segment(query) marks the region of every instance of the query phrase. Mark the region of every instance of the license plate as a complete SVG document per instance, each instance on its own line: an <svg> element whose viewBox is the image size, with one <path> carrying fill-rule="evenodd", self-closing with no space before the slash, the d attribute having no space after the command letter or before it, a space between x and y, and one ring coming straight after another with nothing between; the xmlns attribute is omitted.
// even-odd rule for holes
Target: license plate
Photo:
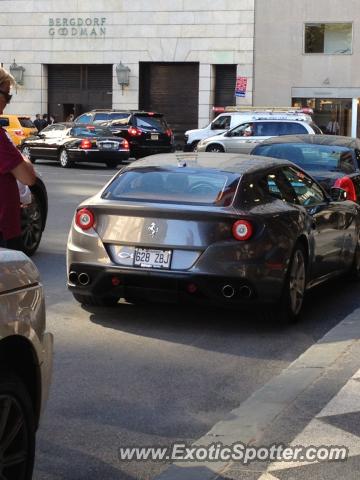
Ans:
<svg viewBox="0 0 360 480"><path fill-rule="evenodd" d="M147 268L168 269L170 268L171 257L172 251L170 250L149 249L141 248L135 248L134 261L134 266L137 267Z"/></svg>
<svg viewBox="0 0 360 480"><path fill-rule="evenodd" d="M112 142L102 142L98 144L100 149L108 150L112 150L116 149L117 146L118 145Z"/></svg>
<svg viewBox="0 0 360 480"><path fill-rule="evenodd" d="M157 140L159 139L159 135L157 134L151 133L151 140Z"/></svg>

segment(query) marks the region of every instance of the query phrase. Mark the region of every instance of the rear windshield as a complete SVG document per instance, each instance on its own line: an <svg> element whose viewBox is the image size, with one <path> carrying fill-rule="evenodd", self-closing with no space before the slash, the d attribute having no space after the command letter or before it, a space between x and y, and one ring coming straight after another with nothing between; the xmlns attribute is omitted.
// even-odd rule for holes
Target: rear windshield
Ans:
<svg viewBox="0 0 360 480"><path fill-rule="evenodd" d="M163 134L168 128L167 124L163 117L147 116L141 116L136 115L134 118L134 122L136 126L144 130L151 130L155 129Z"/></svg>
<svg viewBox="0 0 360 480"><path fill-rule="evenodd" d="M103 194L103 198L114 200L125 200L147 201L163 203L192 204L227 206L231 204L233 200L239 180L239 175L231 173L214 171L212 172L187 169L171 170L142 168L138 168L120 174L108 187Z"/></svg>
<svg viewBox="0 0 360 480"><path fill-rule="evenodd" d="M261 145L257 146L251 154L290 160L305 170L314 171L331 171L336 172L351 173L355 172L355 162L353 150L346 147L338 146L298 143L284 144Z"/></svg>
<svg viewBox="0 0 360 480"><path fill-rule="evenodd" d="M31 120L31 119L24 117L18 117L19 121L21 126L25 128L30 128L37 129Z"/></svg>
<svg viewBox="0 0 360 480"><path fill-rule="evenodd" d="M85 127L81 126L77 126L72 128L70 132L70 136L79 137L86 137L107 136L112 136L112 132L108 129L103 127L95 126Z"/></svg>
<svg viewBox="0 0 360 480"><path fill-rule="evenodd" d="M0 118L0 125L1 127L5 127L9 126L9 119L7 118Z"/></svg>
<svg viewBox="0 0 360 480"><path fill-rule="evenodd" d="M97 113L95 114L93 122L97 123L105 121L110 121L120 119L128 118L129 114L125 112L103 112L101 113Z"/></svg>

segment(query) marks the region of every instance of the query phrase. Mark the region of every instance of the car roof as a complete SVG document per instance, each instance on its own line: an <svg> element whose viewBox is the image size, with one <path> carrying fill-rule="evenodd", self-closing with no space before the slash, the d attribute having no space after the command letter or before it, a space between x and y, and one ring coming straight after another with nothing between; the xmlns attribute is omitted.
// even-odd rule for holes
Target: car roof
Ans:
<svg viewBox="0 0 360 480"><path fill-rule="evenodd" d="M237 173L241 175L258 171L259 170L288 165L293 165L293 163L286 160L267 157L243 154L235 154L221 153L217 154L212 152L181 152L173 153L152 155L143 159L133 162L126 167L126 170L135 170L139 168L156 168L156 167L169 169L174 168L182 168L209 169Z"/></svg>
<svg viewBox="0 0 360 480"><path fill-rule="evenodd" d="M299 143L319 145L340 146L351 148L355 148L358 143L356 138L352 137L333 135L316 135L300 134L298 135L285 135L277 137L272 137L268 139L261 142L258 146L275 144L294 143Z"/></svg>

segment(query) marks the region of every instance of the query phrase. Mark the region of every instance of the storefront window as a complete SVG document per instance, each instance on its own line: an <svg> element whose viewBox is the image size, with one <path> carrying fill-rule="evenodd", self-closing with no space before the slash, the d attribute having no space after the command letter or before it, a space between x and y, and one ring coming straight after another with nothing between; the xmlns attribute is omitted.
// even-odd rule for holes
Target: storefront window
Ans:
<svg viewBox="0 0 360 480"><path fill-rule="evenodd" d="M322 23L310 23L305 25L305 42L304 40L305 53L345 54L352 54L352 23L332 23L328 24Z"/></svg>
<svg viewBox="0 0 360 480"><path fill-rule="evenodd" d="M352 100L350 99L305 98L292 98L292 104L294 107L303 108L307 107L313 109L314 113L312 117L314 121L321 129L325 133L344 135L351 135L351 116Z"/></svg>

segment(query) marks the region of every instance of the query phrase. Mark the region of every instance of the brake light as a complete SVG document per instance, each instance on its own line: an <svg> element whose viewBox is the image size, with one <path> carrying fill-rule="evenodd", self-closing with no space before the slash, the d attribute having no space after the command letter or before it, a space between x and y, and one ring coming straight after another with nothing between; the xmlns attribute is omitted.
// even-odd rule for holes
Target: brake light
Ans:
<svg viewBox="0 0 360 480"><path fill-rule="evenodd" d="M148 112L149 117L150 116L153 116L154 114L154 112Z"/></svg>
<svg viewBox="0 0 360 480"><path fill-rule="evenodd" d="M88 139L84 139L81 141L80 148L83 149L91 149L92 147L92 142Z"/></svg>
<svg viewBox="0 0 360 480"><path fill-rule="evenodd" d="M125 138L122 143L123 148L128 149L129 149L129 143Z"/></svg>
<svg viewBox="0 0 360 480"><path fill-rule="evenodd" d="M142 133L142 131L136 127L129 127L128 132L130 136L140 136Z"/></svg>
<svg viewBox="0 0 360 480"><path fill-rule="evenodd" d="M93 212L87 208L83 208L76 212L75 223L76 225L83 230L88 230L93 227L95 222L95 218Z"/></svg>
<svg viewBox="0 0 360 480"><path fill-rule="evenodd" d="M14 130L14 134L18 136L24 136L24 131L20 129L18 130Z"/></svg>
<svg viewBox="0 0 360 480"><path fill-rule="evenodd" d="M232 233L235 239L241 241L247 240L252 236L253 232L253 227L251 223L249 221L245 220L238 220L233 224L232 229Z"/></svg>
<svg viewBox="0 0 360 480"><path fill-rule="evenodd" d="M173 133L171 129L170 128L165 131L165 132L167 136L171 137Z"/></svg>
<svg viewBox="0 0 360 480"><path fill-rule="evenodd" d="M334 186L338 188L340 188L346 191L347 195L347 200L350 200L356 202L357 198L354 184L350 177L344 176L344 177L337 179Z"/></svg>

